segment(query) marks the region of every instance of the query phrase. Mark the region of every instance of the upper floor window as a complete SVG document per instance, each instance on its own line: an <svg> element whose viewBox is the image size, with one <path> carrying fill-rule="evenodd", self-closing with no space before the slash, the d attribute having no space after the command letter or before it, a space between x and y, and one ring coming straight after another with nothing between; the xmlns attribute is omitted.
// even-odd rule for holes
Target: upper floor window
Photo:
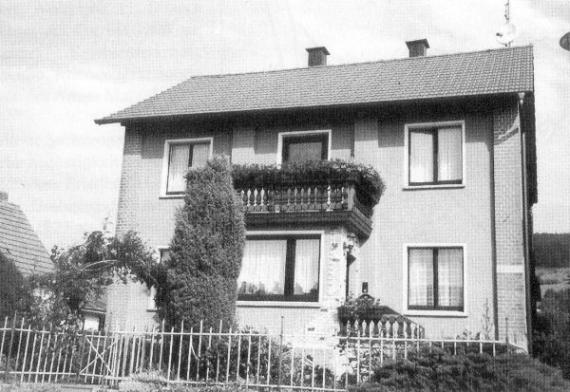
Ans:
<svg viewBox="0 0 570 392"><path fill-rule="evenodd" d="M281 162L298 162L320 160L325 160L329 159L330 131L325 130L323 131L310 131L279 133L279 141L281 146L280 153L280 158Z"/></svg>
<svg viewBox="0 0 570 392"><path fill-rule="evenodd" d="M281 235L277 236L262 236L249 237L246 242L242 263L242 267L238 282L238 300L273 301L295 301L314 302L318 301L319 285L320 236L310 235Z"/></svg>
<svg viewBox="0 0 570 392"><path fill-rule="evenodd" d="M190 168L203 167L212 154L212 138L202 138L198 139L184 139L168 140L165 142L163 178L163 195L181 195L186 189L186 185L185 174Z"/></svg>
<svg viewBox="0 0 570 392"><path fill-rule="evenodd" d="M444 125L408 126L407 130L408 152L408 185L413 186L430 185L463 184L463 126L457 123L449 125L444 123Z"/></svg>
<svg viewBox="0 0 570 392"><path fill-rule="evenodd" d="M459 247L408 247L408 310L446 310L463 311L464 307L464 271L463 248Z"/></svg>

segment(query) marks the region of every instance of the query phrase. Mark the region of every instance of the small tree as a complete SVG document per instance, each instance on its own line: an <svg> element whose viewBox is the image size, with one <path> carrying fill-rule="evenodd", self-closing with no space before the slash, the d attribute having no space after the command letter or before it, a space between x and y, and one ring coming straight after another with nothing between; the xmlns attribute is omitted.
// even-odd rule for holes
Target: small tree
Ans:
<svg viewBox="0 0 570 392"><path fill-rule="evenodd" d="M18 269L13 260L0 253L0 320L7 316L10 317L17 313L23 312L31 303L31 297L28 285L26 280Z"/></svg>
<svg viewBox="0 0 570 392"><path fill-rule="evenodd" d="M34 294L34 300L25 312L28 319L35 324L49 324L53 327L71 329L81 327L83 318L82 311L87 303L96 300L103 294L105 287L112 283L117 275L124 280L132 273L142 277L158 275L152 270L156 264L153 259L153 251L144 245L141 239L133 232L129 232L120 237L110 237L98 230L85 235L85 240L81 244L65 249L53 247L51 258L55 268L53 272L31 277L30 286Z"/></svg>
<svg viewBox="0 0 570 392"><path fill-rule="evenodd" d="M183 206L177 211L174 237L171 243L169 260L166 264L166 282L157 286L157 300L158 316L165 319L171 325L176 325L183 321L187 327L197 327L201 319L208 326L215 327L221 321L225 324L234 323L235 305L237 298L237 281L240 271L245 239L245 226L241 200L233 188L229 165L226 159L222 157L209 161L204 168L190 171L187 175L187 188Z"/></svg>

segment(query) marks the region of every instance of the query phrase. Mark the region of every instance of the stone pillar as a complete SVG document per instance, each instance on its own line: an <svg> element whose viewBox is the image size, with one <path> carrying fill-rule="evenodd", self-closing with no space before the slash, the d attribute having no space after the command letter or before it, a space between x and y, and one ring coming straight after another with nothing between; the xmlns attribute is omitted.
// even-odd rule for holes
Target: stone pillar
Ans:
<svg viewBox="0 0 570 392"><path fill-rule="evenodd" d="M339 326L338 319L338 307L344 302L346 289L346 276L347 260L345 246L348 240L348 234L345 228L334 228L336 229L327 230L324 237L324 252L321 262L324 263L323 274L321 278L321 289L322 290L320 313L312 322L307 325L307 332L312 332L318 334L332 334L338 331Z"/></svg>
<svg viewBox="0 0 570 392"><path fill-rule="evenodd" d="M520 116L517 103L515 99L496 109L493 113L493 146L494 186L496 273L497 317L499 338L504 340L507 330L507 317L509 335L517 334L520 344L526 346L527 338L527 322L525 264L523 218L523 196L522 165L520 135Z"/></svg>

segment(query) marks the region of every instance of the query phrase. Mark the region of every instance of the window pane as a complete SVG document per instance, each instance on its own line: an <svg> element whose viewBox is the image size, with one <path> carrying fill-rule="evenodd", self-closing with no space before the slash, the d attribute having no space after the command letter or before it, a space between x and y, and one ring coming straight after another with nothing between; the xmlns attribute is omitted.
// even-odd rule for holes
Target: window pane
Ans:
<svg viewBox="0 0 570 392"><path fill-rule="evenodd" d="M247 240L245 246L240 276L238 279L238 294L261 295L273 294L284 295L285 272L287 240Z"/></svg>
<svg viewBox="0 0 570 392"><path fill-rule="evenodd" d="M443 248L438 250L438 305L444 307L463 307L463 253L462 249L452 248Z"/></svg>
<svg viewBox="0 0 570 392"><path fill-rule="evenodd" d="M201 143L197 144L192 145L193 149L191 167L203 167L206 163L209 158L210 147L210 143Z"/></svg>
<svg viewBox="0 0 570 392"><path fill-rule="evenodd" d="M311 160L321 160L322 153L323 149L323 143L319 141L313 142L304 142L292 143L288 144L288 162L299 162Z"/></svg>
<svg viewBox="0 0 570 392"><path fill-rule="evenodd" d="M169 166L167 188L167 192L184 192L186 187L186 182L184 177L188 169L189 157L189 144L174 144L170 146Z"/></svg>
<svg viewBox="0 0 570 392"><path fill-rule="evenodd" d="M408 301L410 306L434 306L433 267L433 249L409 249L409 297Z"/></svg>
<svg viewBox="0 0 570 392"><path fill-rule="evenodd" d="M424 131L412 130L409 136L410 149L409 166L410 164L409 181L412 183L416 183L433 182L433 134L429 131Z"/></svg>
<svg viewBox="0 0 570 392"><path fill-rule="evenodd" d="M443 181L462 180L462 135L461 128L441 128L438 132L438 180Z"/></svg>
<svg viewBox="0 0 570 392"><path fill-rule="evenodd" d="M303 295L310 294L316 298L317 300L319 283L318 279L319 273L320 239L296 239L295 262L295 270L294 274L295 278L294 287L294 295Z"/></svg>

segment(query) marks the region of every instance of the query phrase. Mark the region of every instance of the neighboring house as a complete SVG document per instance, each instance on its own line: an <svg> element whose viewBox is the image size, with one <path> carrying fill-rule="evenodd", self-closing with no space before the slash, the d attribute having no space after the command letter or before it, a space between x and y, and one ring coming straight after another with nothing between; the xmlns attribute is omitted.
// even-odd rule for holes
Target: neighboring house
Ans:
<svg viewBox="0 0 570 392"><path fill-rule="evenodd" d="M53 266L48 252L33 229L27 218L19 206L8 201L8 194L4 192L0 192L0 253L14 261L20 272L25 276L41 274L53 271Z"/></svg>
<svg viewBox="0 0 570 392"><path fill-rule="evenodd" d="M120 123L126 128L117 224L118 235L132 229L168 257L167 248L173 234L175 209L181 205L185 184L183 176L187 169L200 166L212 155L225 154L234 163L279 164L286 160L321 159L344 159L371 165L380 172L387 189L370 217L356 206L335 216L333 211L318 211L246 213L247 240L240 279L237 312L241 324L277 331L283 315L285 332L329 331L337 326L337 308L348 292L359 295L363 286L382 303L424 326L427 337L482 330L487 315L498 338L515 331L524 342L531 329L530 258L531 206L537 201L533 69L533 50L530 46L426 57L427 40L409 41L410 58L333 66L326 66L327 48L309 48L309 67L275 71L194 77L133 106L95 122L99 124ZM145 287L133 284L110 288L107 316L110 326L143 327L152 322L152 301Z"/></svg>

